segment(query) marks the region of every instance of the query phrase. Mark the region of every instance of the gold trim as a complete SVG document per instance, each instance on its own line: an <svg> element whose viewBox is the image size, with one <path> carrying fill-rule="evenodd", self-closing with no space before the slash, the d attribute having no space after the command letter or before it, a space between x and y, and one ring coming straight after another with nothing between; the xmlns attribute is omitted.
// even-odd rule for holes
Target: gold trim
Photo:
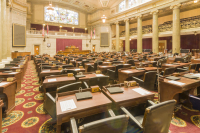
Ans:
<svg viewBox="0 0 200 133"><path fill-rule="evenodd" d="M21 25L19 24L13 23L13 28L12 39L13 43L12 41L12 46L17 47L23 47L21 46L26 47L26 26L25 25ZM25 45L13 45L15 44L14 41L14 25L17 25L25 27Z"/></svg>

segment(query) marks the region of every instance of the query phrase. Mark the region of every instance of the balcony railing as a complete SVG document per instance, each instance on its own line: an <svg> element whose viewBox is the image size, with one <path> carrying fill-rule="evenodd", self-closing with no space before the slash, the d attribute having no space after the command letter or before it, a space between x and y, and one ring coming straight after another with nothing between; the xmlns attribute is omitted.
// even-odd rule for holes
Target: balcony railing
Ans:
<svg viewBox="0 0 200 133"><path fill-rule="evenodd" d="M86 33L79 33L73 32L69 32L63 31L65 32L61 31L49 31L48 34L48 36L60 36L73 37L77 37L90 38L90 34ZM27 35L41 35L42 37L42 30L27 30ZM45 29L45 36L47 36L47 32Z"/></svg>

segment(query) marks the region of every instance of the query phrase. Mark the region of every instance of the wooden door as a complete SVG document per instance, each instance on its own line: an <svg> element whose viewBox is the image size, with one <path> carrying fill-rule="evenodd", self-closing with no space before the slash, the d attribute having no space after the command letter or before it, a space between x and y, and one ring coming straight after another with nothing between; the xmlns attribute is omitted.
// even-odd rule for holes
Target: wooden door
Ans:
<svg viewBox="0 0 200 133"><path fill-rule="evenodd" d="M164 53L165 48L166 50L165 46L165 42L159 42L159 52L163 52Z"/></svg>
<svg viewBox="0 0 200 133"><path fill-rule="evenodd" d="M39 55L39 45L34 45L34 55Z"/></svg>
<svg viewBox="0 0 200 133"><path fill-rule="evenodd" d="M95 45L93 45L93 49L92 47L93 52L95 52Z"/></svg>

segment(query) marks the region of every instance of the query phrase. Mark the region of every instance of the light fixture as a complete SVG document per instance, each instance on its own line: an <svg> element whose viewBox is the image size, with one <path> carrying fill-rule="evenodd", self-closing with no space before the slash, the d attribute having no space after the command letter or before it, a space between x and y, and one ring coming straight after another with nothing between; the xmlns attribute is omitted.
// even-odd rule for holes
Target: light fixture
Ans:
<svg viewBox="0 0 200 133"><path fill-rule="evenodd" d="M71 28L74 29L74 27Z"/></svg>
<svg viewBox="0 0 200 133"><path fill-rule="evenodd" d="M42 25L45 26L45 24Z"/></svg>
<svg viewBox="0 0 200 133"><path fill-rule="evenodd" d="M130 41L132 40L130 39L129 39Z"/></svg>
<svg viewBox="0 0 200 133"><path fill-rule="evenodd" d="M87 30L87 28L84 29Z"/></svg>
<svg viewBox="0 0 200 133"><path fill-rule="evenodd" d="M53 6L52 8L52 2L49 2L49 7L48 5L47 10L52 10L53 12L54 8Z"/></svg>
<svg viewBox="0 0 200 133"><path fill-rule="evenodd" d="M107 18L104 14L101 18L103 23L105 23Z"/></svg>
<svg viewBox="0 0 200 133"><path fill-rule="evenodd" d="M62 28L62 26L59 27Z"/></svg>
<svg viewBox="0 0 200 133"><path fill-rule="evenodd" d="M198 1L199 0L194 0L194 3L197 3Z"/></svg>

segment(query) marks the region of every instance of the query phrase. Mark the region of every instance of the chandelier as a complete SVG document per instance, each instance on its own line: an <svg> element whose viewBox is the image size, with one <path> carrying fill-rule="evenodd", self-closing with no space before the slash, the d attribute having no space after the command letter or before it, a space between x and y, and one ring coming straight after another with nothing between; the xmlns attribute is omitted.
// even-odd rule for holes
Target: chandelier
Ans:
<svg viewBox="0 0 200 133"><path fill-rule="evenodd" d="M105 23L107 18L104 14L101 18L103 23Z"/></svg>
<svg viewBox="0 0 200 133"><path fill-rule="evenodd" d="M53 12L54 8L53 6L52 8L52 2L49 2L49 7L48 5L47 10L52 10Z"/></svg>

